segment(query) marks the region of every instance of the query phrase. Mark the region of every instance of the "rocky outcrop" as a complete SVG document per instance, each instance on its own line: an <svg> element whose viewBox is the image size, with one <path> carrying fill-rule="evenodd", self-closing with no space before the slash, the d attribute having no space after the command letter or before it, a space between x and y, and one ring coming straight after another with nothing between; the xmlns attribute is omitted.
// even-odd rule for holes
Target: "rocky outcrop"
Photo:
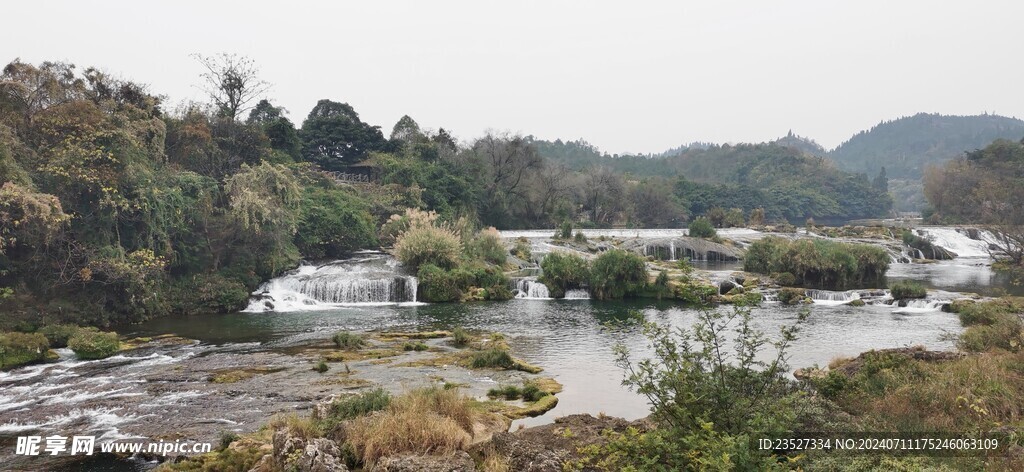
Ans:
<svg viewBox="0 0 1024 472"><path fill-rule="evenodd" d="M847 377L851 377L857 374L863 367L870 357L886 356L901 357L913 360L928 362L942 362L956 360L964 357L964 353L949 351L931 351L919 346L913 347L874 350L862 353L857 357L841 364L830 370L841 374Z"/></svg>
<svg viewBox="0 0 1024 472"><path fill-rule="evenodd" d="M340 458L341 452L336 441L324 438L304 439L291 434L286 427L276 430L273 436L273 462L278 470L289 470L301 472L343 472L349 470Z"/></svg>
<svg viewBox="0 0 1024 472"><path fill-rule="evenodd" d="M458 450L454 455L439 456L412 454L406 453L383 458L374 465L370 472L472 472L476 470L475 463L468 453Z"/></svg>
<svg viewBox="0 0 1024 472"><path fill-rule="evenodd" d="M651 430L652 426L646 419L630 422L620 418L606 417L596 417L585 414L577 414L556 419L554 423L521 430L512 433L504 432L495 434L490 442L479 446L492 448L494 452L508 458L511 470L527 472L561 472L564 462L578 458L578 451L584 446L601 443L607 440L601 433L606 430L621 432L631 426L643 431Z"/></svg>

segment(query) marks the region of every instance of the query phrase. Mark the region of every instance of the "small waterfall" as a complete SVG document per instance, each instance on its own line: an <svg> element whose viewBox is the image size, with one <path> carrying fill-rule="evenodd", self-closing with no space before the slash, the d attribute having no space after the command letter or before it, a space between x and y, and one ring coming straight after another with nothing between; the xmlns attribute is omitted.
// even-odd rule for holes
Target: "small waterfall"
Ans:
<svg viewBox="0 0 1024 472"><path fill-rule="evenodd" d="M519 299L551 299L550 294L546 285L538 281L536 277L521 277L513 278L510 282L514 291L515 297Z"/></svg>
<svg viewBox="0 0 1024 472"><path fill-rule="evenodd" d="M332 262L324 265L304 265L284 275L267 282L256 291L246 311L251 312L273 311L282 312L323 308L324 305L387 304L417 302L418 279L397 272L397 262L388 256L372 255L364 258Z"/></svg>
<svg viewBox="0 0 1024 472"><path fill-rule="evenodd" d="M959 257L989 257L988 243L982 240L973 239L954 228L942 227L922 227L917 230L927 237L933 244L953 252Z"/></svg>
<svg viewBox="0 0 1024 472"><path fill-rule="evenodd" d="M673 239L674 240L670 240L670 261L675 261L677 260L675 244L675 240Z"/></svg>
<svg viewBox="0 0 1024 472"><path fill-rule="evenodd" d="M843 292L835 291L808 289L810 290L806 290L806 295L813 300L814 304L827 305L839 305L848 303L854 300L860 299L860 293L856 291L847 291Z"/></svg>
<svg viewBox="0 0 1024 472"><path fill-rule="evenodd" d="M586 290L578 289L574 289L572 290L566 290L564 298L566 299L577 300L590 299L590 295Z"/></svg>

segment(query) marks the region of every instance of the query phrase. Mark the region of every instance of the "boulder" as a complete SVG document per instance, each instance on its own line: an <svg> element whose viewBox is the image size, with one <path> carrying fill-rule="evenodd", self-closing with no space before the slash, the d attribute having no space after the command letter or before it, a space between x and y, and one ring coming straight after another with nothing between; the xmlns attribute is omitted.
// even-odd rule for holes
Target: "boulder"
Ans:
<svg viewBox="0 0 1024 472"><path fill-rule="evenodd" d="M291 434L286 427L276 430L273 436L273 461L277 469L301 472L342 472L349 470L340 458L341 452L336 442L325 438L315 438L307 441Z"/></svg>

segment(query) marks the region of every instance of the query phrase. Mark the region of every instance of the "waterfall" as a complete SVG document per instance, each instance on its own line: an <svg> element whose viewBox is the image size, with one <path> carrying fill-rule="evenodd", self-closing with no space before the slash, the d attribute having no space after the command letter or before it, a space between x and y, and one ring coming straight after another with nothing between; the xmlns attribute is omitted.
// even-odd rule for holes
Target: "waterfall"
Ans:
<svg viewBox="0 0 1024 472"><path fill-rule="evenodd" d="M904 300L898 305L903 305L894 311L894 313L918 313L938 311L942 309L943 306L949 304L951 300L931 299L915 299L911 300Z"/></svg>
<svg viewBox="0 0 1024 472"><path fill-rule="evenodd" d="M590 299L589 293L585 290L577 289L567 290L564 298L568 300L575 300Z"/></svg>
<svg viewBox="0 0 1024 472"><path fill-rule="evenodd" d="M537 280L536 277L520 277L514 278L510 281L514 291L515 297L519 299L551 299L547 286Z"/></svg>
<svg viewBox="0 0 1024 472"><path fill-rule="evenodd" d="M981 240L972 239L967 235L963 234L956 229L945 227L922 227L917 230L926 236L933 244L953 252L959 257L989 257L988 243Z"/></svg>
<svg viewBox="0 0 1024 472"><path fill-rule="evenodd" d="M356 259L337 261L322 266L305 264L286 274L265 283L255 292L246 311L251 312L273 311L282 312L323 308L327 306L370 304L386 304L416 302L418 280L414 277L397 272L397 262L388 256L378 254Z"/></svg>
<svg viewBox="0 0 1024 472"><path fill-rule="evenodd" d="M857 299L860 299L860 293L855 291L847 291L843 292L823 290L810 290L806 290L806 296L812 299L815 304L828 305L838 305L845 304Z"/></svg>
<svg viewBox="0 0 1024 472"><path fill-rule="evenodd" d="M675 243L674 239L670 241L670 261L676 261L677 259L675 247Z"/></svg>

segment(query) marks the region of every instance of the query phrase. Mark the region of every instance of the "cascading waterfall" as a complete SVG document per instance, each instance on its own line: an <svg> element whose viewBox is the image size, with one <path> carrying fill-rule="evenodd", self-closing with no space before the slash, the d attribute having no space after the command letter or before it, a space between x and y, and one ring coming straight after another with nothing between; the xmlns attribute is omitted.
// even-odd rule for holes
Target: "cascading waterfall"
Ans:
<svg viewBox="0 0 1024 472"><path fill-rule="evenodd" d="M936 227L922 227L917 230L922 233L934 244L953 252L959 257L989 257L988 243L983 240L973 239L954 228Z"/></svg>
<svg viewBox="0 0 1024 472"><path fill-rule="evenodd" d="M675 242L674 240L670 240L670 261L676 261L677 259L675 246Z"/></svg>
<svg viewBox="0 0 1024 472"><path fill-rule="evenodd" d="M516 298L523 299L551 299L550 294L546 285L538 281L536 277L518 277L510 280L510 284Z"/></svg>
<svg viewBox="0 0 1024 472"><path fill-rule="evenodd" d="M340 261L322 265L303 265L287 274L267 282L256 291L246 311L251 312L274 311L282 312L321 308L326 305L388 304L416 302L418 283L417 278L399 273L395 259L381 254L373 254L362 258Z"/></svg>

